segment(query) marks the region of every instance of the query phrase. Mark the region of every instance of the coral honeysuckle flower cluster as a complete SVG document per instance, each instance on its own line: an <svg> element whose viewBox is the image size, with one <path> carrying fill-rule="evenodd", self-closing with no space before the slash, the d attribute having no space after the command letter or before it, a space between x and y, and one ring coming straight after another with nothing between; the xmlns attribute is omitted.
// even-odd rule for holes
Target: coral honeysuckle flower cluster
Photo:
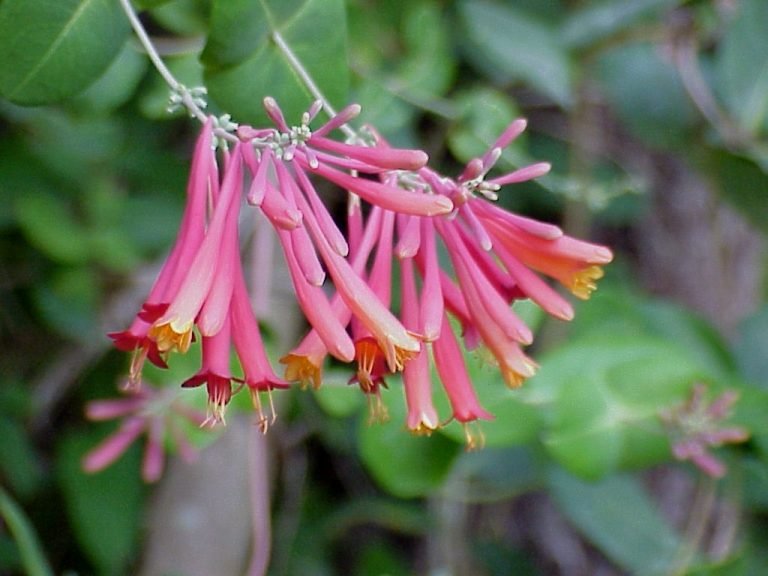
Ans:
<svg viewBox="0 0 768 576"><path fill-rule="evenodd" d="M275 128L230 125L229 139L220 138L223 123L211 117L205 122L194 149L184 213L176 241L144 304L128 329L110 335L119 349L132 352L129 381L138 388L145 360L164 368L173 352L185 353L196 340L202 348L202 367L181 386L206 386L209 402L208 424L221 423L232 394L247 387L265 430L274 415L270 392L296 383L319 387L327 357L353 365L351 378L370 399L374 417L384 416L379 394L389 375L402 372L409 430L427 434L452 418L464 424L492 417L481 405L470 380L454 325L459 326L466 349L483 346L492 354L508 387L517 387L537 369L523 349L534 340L531 331L509 305L516 299L529 298L554 317L568 321L574 316L572 307L541 275L555 279L579 298L588 298L612 254L609 249L566 236L558 227L508 212L493 202L502 186L530 180L549 172L548 163L536 163L497 177L489 174L506 146L525 130L525 120L515 120L482 156L469 162L457 179L444 176L428 167L425 152L390 147L373 129L349 131L347 123L359 113L359 106L349 106L316 130L309 125L322 107L318 101L304 114L299 126L289 126L275 100L266 98L265 106ZM238 221L258 213L270 223L278 237L298 303L311 329L301 342L280 359L285 371L279 376L268 358L251 304L240 255ZM347 223L343 234L315 189L314 180L325 180L344 190L348 198ZM432 402L432 362L453 413L441 417ZM391 310L394 265L399 266L400 310ZM229 366L233 350L242 368L242 376L233 375ZM344 143L329 136L340 127L348 137ZM264 392L269 397L271 414L262 408Z"/></svg>

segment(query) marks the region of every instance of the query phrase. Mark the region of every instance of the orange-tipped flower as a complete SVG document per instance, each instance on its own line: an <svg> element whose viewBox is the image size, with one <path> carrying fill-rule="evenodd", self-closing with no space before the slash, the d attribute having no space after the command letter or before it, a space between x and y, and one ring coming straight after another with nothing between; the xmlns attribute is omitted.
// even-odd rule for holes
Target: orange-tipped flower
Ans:
<svg viewBox="0 0 768 576"><path fill-rule="evenodd" d="M232 395L241 387L248 386L263 430L269 421L261 412L261 397L287 385L272 370L248 294L241 261L239 228L242 205L271 225L282 250L297 300L311 328L300 345L282 357L286 380L319 387L326 355L357 366L352 378L367 395L375 418L385 415L379 394L389 374L403 372L409 428L416 433L429 433L441 424L432 400L431 357L455 419L465 426L470 447L482 443L467 425L493 416L482 407L471 382L448 314L460 324L466 349L483 345L493 357L506 384L514 389L534 374L537 365L523 352L535 335L510 306L516 299L529 298L558 319L569 320L575 315L571 304L548 284L547 277L560 283L579 298L588 298L612 256L610 249L566 236L558 227L517 215L493 204L501 187L542 176L551 169L548 163L535 163L497 177L488 176L505 147L527 127L524 119L513 122L484 154L470 161L458 178L446 178L425 165L428 158L422 151L391 148L373 129L341 143L328 137L333 129L351 130L346 124L359 113L359 106L349 106L314 132L309 125L323 106L315 102L296 126L289 125L276 102L269 97L263 102L275 128L240 126L222 138L223 122L208 119L196 143L181 228L167 261L140 312L128 329L111 335L118 348L134 351L130 380L138 384L145 358L164 368L171 351L186 352L198 338L204 351L201 369L183 383L184 387L207 385L210 423L222 422ZM342 232L312 182L318 178L342 188L350 199L346 232ZM393 255L400 261L401 291L399 317L391 311ZM233 348L243 370L243 378L233 376L228 365ZM142 432L139 424L127 424L122 443ZM117 451L111 447L93 458L97 465ZM257 283L270 276L265 269L254 276ZM234 135L235 145L217 152Z"/></svg>

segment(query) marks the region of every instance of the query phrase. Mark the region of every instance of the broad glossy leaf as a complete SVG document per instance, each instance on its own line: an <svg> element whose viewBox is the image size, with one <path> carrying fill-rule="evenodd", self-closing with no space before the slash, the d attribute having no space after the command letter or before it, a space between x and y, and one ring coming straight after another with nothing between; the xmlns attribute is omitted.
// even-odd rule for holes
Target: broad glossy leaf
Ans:
<svg viewBox="0 0 768 576"><path fill-rule="evenodd" d="M652 500L646 495L638 481L628 476L611 476L598 483L586 483L556 469L549 480L551 493L570 522L592 543L623 569L638 576L664 574L671 568L680 544L680 539L657 510Z"/></svg>
<svg viewBox="0 0 768 576"><path fill-rule="evenodd" d="M447 116L452 116L452 105L435 97L444 94L451 84L455 74L456 59L452 55L447 13L441 3L434 0L415 0L405 3L382 3L352 2L348 3L350 65L356 72L352 101L361 104L363 111L359 121L372 124L396 146L415 147L418 140L413 132L413 119L419 109L436 111Z"/></svg>
<svg viewBox="0 0 768 576"><path fill-rule="evenodd" d="M617 468L622 448L621 422L614 418L610 399L600 389L594 378L582 377L572 377L566 382L561 382L558 396L552 408L553 419L551 429L544 433L543 440L545 446L554 459L567 469L577 475L588 478L598 478Z"/></svg>
<svg viewBox="0 0 768 576"><path fill-rule="evenodd" d="M729 388L738 394L738 399L732 410L732 415L725 425L731 425L744 427L751 433L751 439L762 453L764 461L768 466L768 430L765 425L766 415L768 411L768 389L745 384L734 383L729 383Z"/></svg>
<svg viewBox="0 0 768 576"><path fill-rule="evenodd" d="M572 338L587 337L599 334L611 334L615 336L631 336L640 334L668 339L686 350L691 359L696 361L709 374L716 377L733 375L736 370L735 360L723 339L710 324L686 308L660 299L648 299L626 289L602 285L588 302L580 303L575 320L571 324L569 333Z"/></svg>
<svg viewBox="0 0 768 576"><path fill-rule="evenodd" d="M572 103L572 73L570 60L556 29L509 4L503 4L482 0L464 1L460 6L461 15L466 31L470 59L483 70L490 79L500 83L522 81L549 97L560 106L567 108Z"/></svg>
<svg viewBox="0 0 768 576"><path fill-rule="evenodd" d="M403 553L402 547L381 537L374 537L361 542L361 548L358 552L356 566L358 574L404 574L408 573L409 566Z"/></svg>
<svg viewBox="0 0 768 576"><path fill-rule="evenodd" d="M0 96L23 105L37 105L63 100L84 90L102 74L119 52L129 32L128 22L117 1L109 0L59 0L55 2L44 0L4 0L0 5Z"/></svg>
<svg viewBox="0 0 768 576"><path fill-rule="evenodd" d="M724 99L732 115L739 120L743 128L754 133L768 128L768 32L768 3L763 0L742 0L735 5L735 16L726 29L721 48L718 52L715 65L717 85L722 88Z"/></svg>
<svg viewBox="0 0 768 576"><path fill-rule="evenodd" d="M80 109L89 114L98 113L108 113L121 106L132 97L149 64L146 55L140 54L132 44L126 43L123 49L104 74L84 92L76 98L75 103Z"/></svg>
<svg viewBox="0 0 768 576"><path fill-rule="evenodd" d="M635 467L662 461L668 456L668 442L659 423L658 414L661 409L681 402L693 384L706 376L682 351L669 342L638 336L572 341L541 360L542 366L539 374L526 383L523 400L538 404L544 412L543 444L552 456L568 470L583 477L597 478L620 467Z"/></svg>
<svg viewBox="0 0 768 576"><path fill-rule="evenodd" d="M278 101L289 123L297 123L300 115L310 105L314 98L274 40L273 33L279 33L328 100L337 107L346 104L348 80L348 68L346 56L346 37L345 10L343 0L216 0L213 4L210 35L202 57L205 68L205 80L212 98L237 121L257 124L270 123L262 108L263 97L272 96Z"/></svg>

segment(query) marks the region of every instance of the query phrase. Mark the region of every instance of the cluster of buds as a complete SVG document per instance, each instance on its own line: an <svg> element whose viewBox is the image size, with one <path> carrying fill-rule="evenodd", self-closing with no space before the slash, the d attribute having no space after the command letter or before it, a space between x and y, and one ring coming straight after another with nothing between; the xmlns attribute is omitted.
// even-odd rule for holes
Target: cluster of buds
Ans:
<svg viewBox="0 0 768 576"><path fill-rule="evenodd" d="M205 421L205 416L179 399L177 390L158 388L145 384L138 386L122 387L123 397L114 399L91 401L86 408L86 416L93 421L121 419L121 426L87 454L83 461L83 468L89 472L96 472L107 467L120 457L133 442L142 435L147 436L141 469L142 478L147 482L153 482L159 479L164 469L166 445L172 443L183 460L190 462L196 460L197 452L187 438L187 427L192 426L202 426Z"/></svg>
<svg viewBox="0 0 768 576"><path fill-rule="evenodd" d="M164 368L171 352L185 352L198 337L202 347L202 367L183 386L206 385L209 399L208 423L223 422L225 407L238 389L249 388L264 430L274 418L270 392L295 382L316 387L322 384L322 368L328 356L357 366L351 379L369 396L374 416L383 416L380 390L389 375L402 372L408 410L407 427L416 433L429 433L452 418L464 424L492 417L480 404L470 380L453 323L459 325L466 349L484 346L493 356L507 385L517 388L537 367L522 349L533 341L532 332L509 306L515 299L530 298L550 314L565 321L573 318L572 306L539 275L555 279L579 298L588 298L612 253L609 249L568 237L557 227L511 213L494 204L500 187L538 177L549 171L549 164L537 163L500 176L489 176L503 149L525 129L525 120L514 121L483 156L470 161L460 176L448 179L428 167L425 152L390 147L372 128L342 142L327 137L334 129L345 128L361 109L351 105L314 131L309 125L321 108L319 102L303 115L300 126L289 126L275 101L267 97L264 104L275 128L236 127L231 147L215 135L215 120L206 121L195 147L187 193L187 203L176 242L140 312L127 330L110 335L119 349L133 352L129 380L138 387L145 359ZM299 305L311 327L306 337L279 360L285 367L283 377L277 376L267 357L247 289L240 256L238 224L248 205L275 228ZM314 187L316 177L345 190L348 200L346 235L340 231ZM441 419L432 402L431 361L451 405L452 414ZM392 312L393 264L400 265L400 310ZM233 349L242 367L243 377L235 377L229 369ZM270 396L270 414L262 410L262 392Z"/></svg>
<svg viewBox="0 0 768 576"><path fill-rule="evenodd" d="M720 478L726 474L725 464L711 453L711 449L717 448L724 445L745 442L749 437L749 432L744 428L737 426L723 426L724 421L730 416L733 406L738 399L737 393L729 389L710 402L706 402L707 388L704 384L698 383L693 386L689 399L680 405L662 412L660 416L670 436L673 456L678 460L689 461L709 477Z"/></svg>

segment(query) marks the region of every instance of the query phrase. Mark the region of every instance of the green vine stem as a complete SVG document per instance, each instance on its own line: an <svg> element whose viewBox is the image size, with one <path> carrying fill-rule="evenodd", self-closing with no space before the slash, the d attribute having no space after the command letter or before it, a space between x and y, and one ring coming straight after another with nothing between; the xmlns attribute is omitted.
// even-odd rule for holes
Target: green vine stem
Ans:
<svg viewBox="0 0 768 576"><path fill-rule="evenodd" d="M21 509L5 490L0 485L0 515L15 541L17 545L24 570L29 576L53 576L53 572L48 563L42 548L31 524Z"/></svg>
<svg viewBox="0 0 768 576"><path fill-rule="evenodd" d="M120 0L121 5L139 41L153 64L171 90L172 94L171 101L172 105L181 105L188 111L190 115L202 123L206 122L205 102L202 98L206 93L205 88L189 88L178 81L166 65L144 27L129 0ZM312 77L279 32L275 30L271 36L275 45L282 53L291 67L314 98L322 103L322 109L329 118L335 117L337 112L324 95L315 82ZM229 121L229 116L225 116L223 125L215 128L215 134L218 138L232 142L238 139L229 129L237 126ZM345 123L339 129L350 139L358 139L358 133Z"/></svg>
<svg viewBox="0 0 768 576"><path fill-rule="evenodd" d="M161 75L174 94L179 94L183 104L192 116L198 119L201 123L205 123L207 117L196 101L189 89L179 82L167 67L160 56L139 19L129 0L120 0L121 5L139 41L146 51L147 54L154 66Z"/></svg>

